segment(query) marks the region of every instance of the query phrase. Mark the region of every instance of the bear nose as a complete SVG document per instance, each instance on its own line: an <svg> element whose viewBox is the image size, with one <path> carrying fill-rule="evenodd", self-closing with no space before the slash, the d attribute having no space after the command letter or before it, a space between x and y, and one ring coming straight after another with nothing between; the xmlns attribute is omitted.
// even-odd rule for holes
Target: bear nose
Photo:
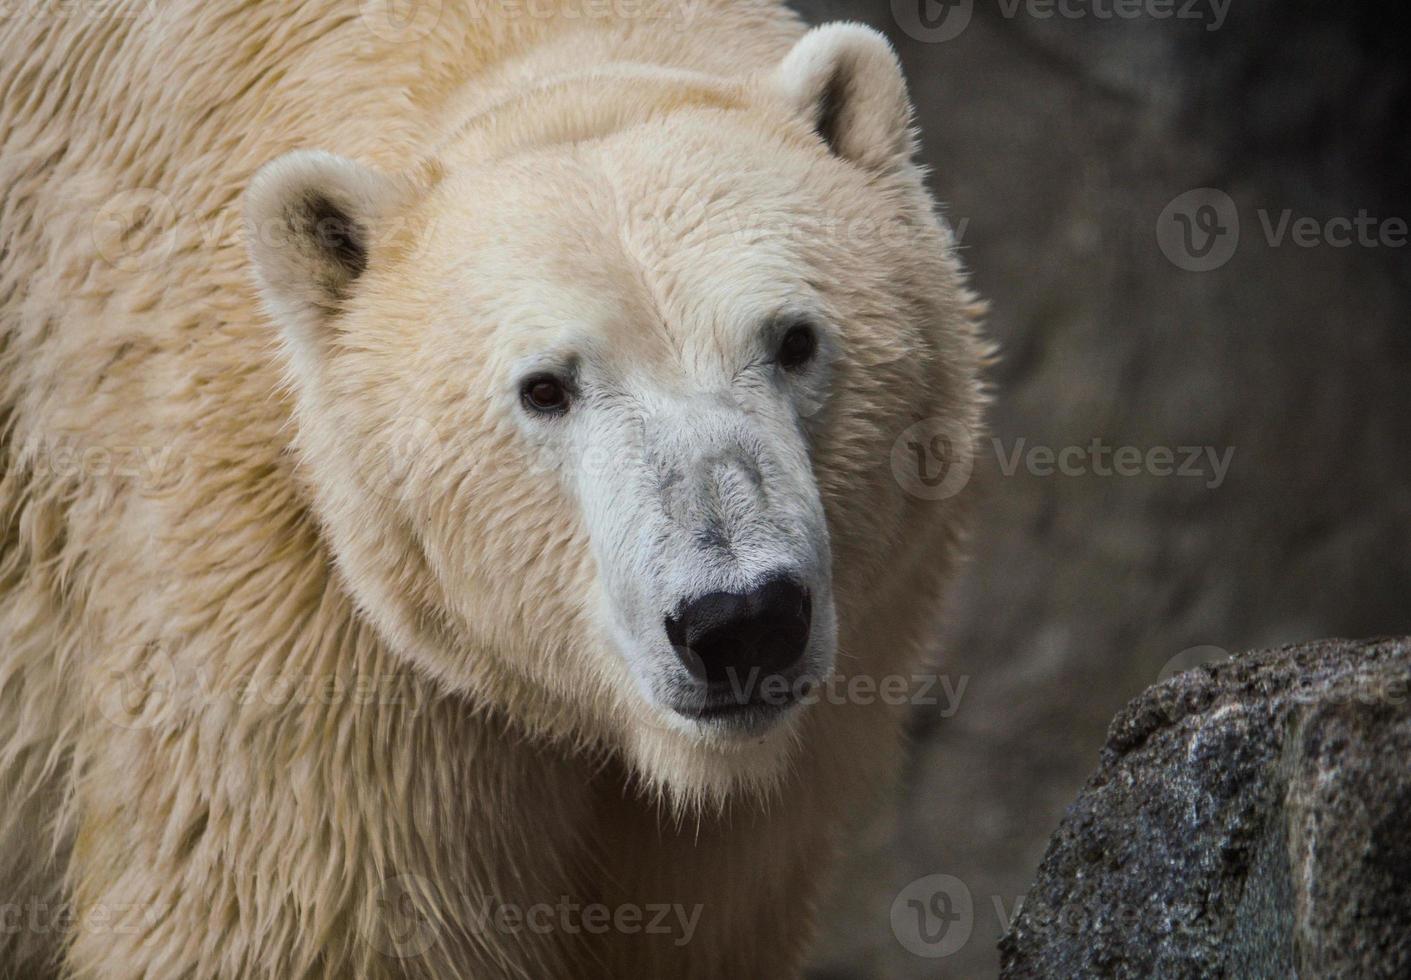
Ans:
<svg viewBox="0 0 1411 980"><path fill-rule="evenodd" d="M788 668L801 658L809 637L811 617L811 597L804 587L788 577L774 576L747 593L713 592L690 601L664 621L668 638L692 675L715 686L731 682L739 686Z"/></svg>

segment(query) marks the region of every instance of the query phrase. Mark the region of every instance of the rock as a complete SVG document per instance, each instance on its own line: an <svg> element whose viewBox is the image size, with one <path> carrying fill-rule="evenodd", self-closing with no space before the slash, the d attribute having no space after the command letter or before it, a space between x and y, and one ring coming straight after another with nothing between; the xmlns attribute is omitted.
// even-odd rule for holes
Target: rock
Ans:
<svg viewBox="0 0 1411 980"><path fill-rule="evenodd" d="M1002 978L1137 977L1403 977L1411 975L1411 639L1363 641L1330 641L1250 654L1178 675L1137 697L1112 723L1102 761L1056 832L1012 929L1001 942Z"/></svg>

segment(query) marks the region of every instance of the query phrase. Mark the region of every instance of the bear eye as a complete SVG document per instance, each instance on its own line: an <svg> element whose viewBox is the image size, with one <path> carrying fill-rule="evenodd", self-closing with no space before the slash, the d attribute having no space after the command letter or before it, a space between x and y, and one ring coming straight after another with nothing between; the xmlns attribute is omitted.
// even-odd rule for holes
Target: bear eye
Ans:
<svg viewBox="0 0 1411 980"><path fill-rule="evenodd" d="M812 360L817 348L817 337L814 328L808 324L798 324L791 327L785 334L780 342L777 354L777 361L785 370L798 370Z"/></svg>
<svg viewBox="0 0 1411 980"><path fill-rule="evenodd" d="M555 415L566 413L569 403L568 391L564 381L552 375L540 374L529 377L521 384L521 400L528 409L536 414Z"/></svg>

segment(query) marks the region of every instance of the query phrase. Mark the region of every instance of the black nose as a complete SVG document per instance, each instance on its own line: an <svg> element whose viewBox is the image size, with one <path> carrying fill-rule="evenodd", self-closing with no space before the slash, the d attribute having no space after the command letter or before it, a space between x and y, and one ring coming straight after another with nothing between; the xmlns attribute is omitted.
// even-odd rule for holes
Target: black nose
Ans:
<svg viewBox="0 0 1411 980"><path fill-rule="evenodd" d="M751 671L758 671L754 679L782 671L799 660L808 641L811 617L811 596L799 583L779 575L746 593L711 592L687 603L665 621L666 634L692 675L713 685L729 683L744 684L751 682Z"/></svg>

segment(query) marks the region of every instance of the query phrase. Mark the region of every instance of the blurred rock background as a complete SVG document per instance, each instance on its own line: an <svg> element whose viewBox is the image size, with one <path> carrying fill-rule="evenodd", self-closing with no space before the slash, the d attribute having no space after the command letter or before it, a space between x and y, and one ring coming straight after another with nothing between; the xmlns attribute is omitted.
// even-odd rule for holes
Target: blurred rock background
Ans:
<svg viewBox="0 0 1411 980"><path fill-rule="evenodd" d="M997 974L996 942L1030 883L1049 836L1095 764L1109 720L1127 701L1174 669L1240 649L1316 638L1411 632L1411 56L1411 12L1403 3L1284 0L950 0L794 0L807 20L860 19L891 36L907 68L934 190L959 232L977 287L994 305L988 329L1003 347L991 427L974 474L984 496L972 552L939 643L951 685L965 684L957 709L919 707L904 794L857 841L830 905L813 978L980 978ZM960 881L971 908L943 939L892 906L910 883L934 874ZM1093 440L1110 453L1095 464L1109 471L1115 447L1172 450L1178 467L1191 446L1203 453L1198 475L1159 475L1160 463L1130 477L1092 473ZM1087 474L1050 473L1041 450L1064 450Z"/></svg>

